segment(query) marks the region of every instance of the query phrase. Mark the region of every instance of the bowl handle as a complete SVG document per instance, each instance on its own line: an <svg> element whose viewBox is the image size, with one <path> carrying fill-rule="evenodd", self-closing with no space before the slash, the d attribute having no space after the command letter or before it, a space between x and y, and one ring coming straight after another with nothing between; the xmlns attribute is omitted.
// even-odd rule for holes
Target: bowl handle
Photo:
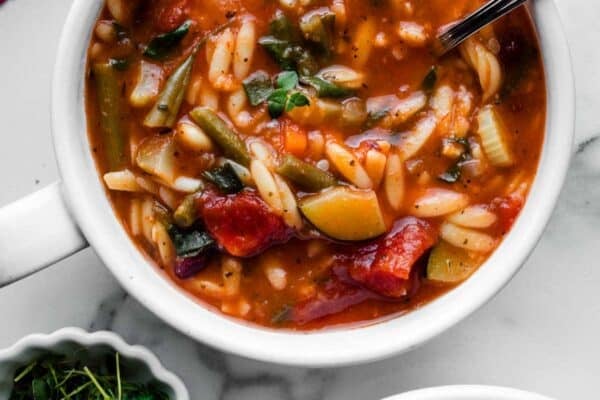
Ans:
<svg viewBox="0 0 600 400"><path fill-rule="evenodd" d="M62 195L61 184L58 182L0 209L0 287L21 279L42 269L86 247L87 243L70 214Z"/></svg>

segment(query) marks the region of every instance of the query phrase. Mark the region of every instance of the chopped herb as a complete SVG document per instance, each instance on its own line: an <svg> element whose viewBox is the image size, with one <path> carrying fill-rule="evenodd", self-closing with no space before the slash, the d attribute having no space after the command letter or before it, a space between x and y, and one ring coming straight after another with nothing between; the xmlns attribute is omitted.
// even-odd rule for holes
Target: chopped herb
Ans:
<svg viewBox="0 0 600 400"><path fill-rule="evenodd" d="M244 186L231 164L225 163L224 165L203 173L204 177L216 185L223 193L230 194L234 194L243 190Z"/></svg>
<svg viewBox="0 0 600 400"><path fill-rule="evenodd" d="M109 61L109 65L113 68L119 71L124 71L128 69L129 67L129 61L126 59L117 59L111 58Z"/></svg>
<svg viewBox="0 0 600 400"><path fill-rule="evenodd" d="M176 250L177 256L183 258L192 258L200 255L213 248L215 242L206 232L199 229L194 229L184 230L180 229L174 225L168 227L168 233L172 240Z"/></svg>
<svg viewBox="0 0 600 400"><path fill-rule="evenodd" d="M367 128L370 128L374 126L380 121L389 115L390 109L386 108L378 110L369 112L368 113L366 124L365 124Z"/></svg>
<svg viewBox="0 0 600 400"><path fill-rule="evenodd" d="M434 66L432 66L424 78L421 86L422 90L426 92L427 93L431 93L435 87L438 78L437 73L437 68Z"/></svg>
<svg viewBox="0 0 600 400"><path fill-rule="evenodd" d="M272 324L280 324L285 322L289 320L291 316L292 308L292 307L288 305L284 305L281 309L274 314L271 320Z"/></svg>
<svg viewBox="0 0 600 400"><path fill-rule="evenodd" d="M170 54L173 49L177 46L188 33L192 23L189 19L174 30L157 36L152 39L144 51L144 56L157 60L163 59Z"/></svg>
<svg viewBox="0 0 600 400"><path fill-rule="evenodd" d="M277 118L282 115L286 108L287 96L287 91L283 89L277 89L269 96L267 100L268 104L268 109L269 113L272 118Z"/></svg>
<svg viewBox="0 0 600 400"><path fill-rule="evenodd" d="M472 157L470 153L470 146L468 140L465 138L451 138L447 140L458 143L464 146L465 150L460 156L455 164L450 167L447 171L438 176L441 181L452 184L458 182L462 175L462 164L466 161L470 160Z"/></svg>
<svg viewBox="0 0 600 400"><path fill-rule="evenodd" d="M302 77L301 82L314 88L317 92L318 97L322 97L341 98L346 97L352 94L352 91L341 87L331 82L319 77L314 76L310 77Z"/></svg>
<svg viewBox="0 0 600 400"><path fill-rule="evenodd" d="M243 82L243 86L249 101L252 106L257 106L266 101L269 96L273 93L274 89L272 81L269 75L263 71L257 71L246 78Z"/></svg>
<svg viewBox="0 0 600 400"><path fill-rule="evenodd" d="M298 74L293 71L284 71L277 76L276 83L277 88L272 91L266 99L269 113L272 118L279 118L285 111L290 111L294 108L309 105L310 101L305 95L300 92L292 90L298 85L299 79Z"/></svg>
<svg viewBox="0 0 600 400"><path fill-rule="evenodd" d="M168 396L155 382L144 384L128 381L121 373L119 356L117 352L114 357L104 357L100 360L85 363L62 356L50 355L32 362L28 365L18 369L13 379L14 385L10 395L9 400L106 400L169 400Z"/></svg>
<svg viewBox="0 0 600 400"><path fill-rule="evenodd" d="M448 183L455 183L459 181L461 177L461 168L458 162L452 166L445 172L441 174L438 178L442 181Z"/></svg>
<svg viewBox="0 0 600 400"><path fill-rule="evenodd" d="M113 28L116 32L117 40L120 41L127 38L128 36L128 32L126 28L115 21L113 21L112 24Z"/></svg>

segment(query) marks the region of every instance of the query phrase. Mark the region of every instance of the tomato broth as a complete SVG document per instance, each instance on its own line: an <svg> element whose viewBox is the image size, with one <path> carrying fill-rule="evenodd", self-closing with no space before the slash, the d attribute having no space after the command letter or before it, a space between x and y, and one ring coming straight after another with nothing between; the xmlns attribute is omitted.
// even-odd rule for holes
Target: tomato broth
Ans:
<svg viewBox="0 0 600 400"><path fill-rule="evenodd" d="M148 0L107 0L94 31L87 59L86 104L90 144L115 212L136 245L181 289L224 314L270 328L310 330L350 324L364 324L411 311L435 299L468 278L487 259L509 231L524 204L538 166L545 130L546 90L539 47L529 14L523 7L486 28L447 55L437 56L433 50L437 31L482 5L482 0Z"/></svg>

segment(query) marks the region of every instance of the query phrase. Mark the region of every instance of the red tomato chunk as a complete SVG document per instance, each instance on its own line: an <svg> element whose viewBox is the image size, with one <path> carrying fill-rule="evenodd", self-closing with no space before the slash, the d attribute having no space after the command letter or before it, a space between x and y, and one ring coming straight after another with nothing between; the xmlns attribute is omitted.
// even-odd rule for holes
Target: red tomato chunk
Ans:
<svg viewBox="0 0 600 400"><path fill-rule="evenodd" d="M396 298L407 296L409 289L409 279L414 265L436 241L436 236L433 227L428 222L411 217L397 221L388 235L374 242L347 252L337 257L337 262L347 267L352 278L366 287L384 296Z"/></svg>
<svg viewBox="0 0 600 400"><path fill-rule="evenodd" d="M216 240L218 244L230 254L239 257L251 257L276 244L284 243L292 237L293 232L285 224L282 218L271 211L269 207L254 190L245 190L235 195L221 196L213 192L207 192L200 198L200 208L204 223L211 236Z"/></svg>

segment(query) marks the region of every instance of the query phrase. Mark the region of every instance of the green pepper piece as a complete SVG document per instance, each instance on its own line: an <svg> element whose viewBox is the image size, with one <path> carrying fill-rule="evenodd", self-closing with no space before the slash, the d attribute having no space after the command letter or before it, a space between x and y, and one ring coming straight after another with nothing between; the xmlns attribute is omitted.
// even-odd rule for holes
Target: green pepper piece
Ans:
<svg viewBox="0 0 600 400"><path fill-rule="evenodd" d="M230 158L246 167L249 166L251 160L245 143L233 129L211 109L206 107L197 107L189 113L194 122L221 147L226 157Z"/></svg>
<svg viewBox="0 0 600 400"><path fill-rule="evenodd" d="M127 156L125 150L125 133L121 123L121 116L120 85L118 81L117 71L109 64L93 64L92 69L96 85L96 89L97 99L100 110L100 124L103 137L108 166L111 171L118 170L126 161Z"/></svg>
<svg viewBox="0 0 600 400"><path fill-rule="evenodd" d="M288 154L283 159L277 170L279 174L295 183L301 188L310 192L316 192L329 187L335 186L337 182L334 176L316 167L293 156Z"/></svg>
<svg viewBox="0 0 600 400"><path fill-rule="evenodd" d="M173 73L166 82L165 86L156 103L147 115L144 121L144 126L151 128L172 128L175 123L188 85L190 80L192 68L195 60L196 52L195 50Z"/></svg>

